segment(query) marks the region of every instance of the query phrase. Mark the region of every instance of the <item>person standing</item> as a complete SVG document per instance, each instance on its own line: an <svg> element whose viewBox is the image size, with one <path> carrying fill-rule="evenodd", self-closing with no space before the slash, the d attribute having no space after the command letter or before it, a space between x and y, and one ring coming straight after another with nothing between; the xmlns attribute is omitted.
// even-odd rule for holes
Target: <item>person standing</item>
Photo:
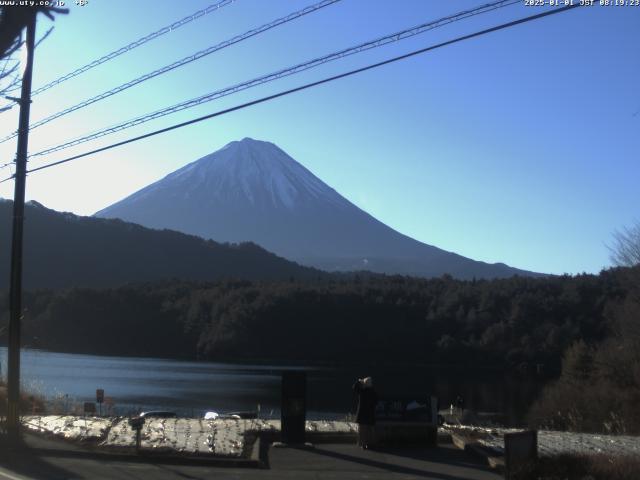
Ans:
<svg viewBox="0 0 640 480"><path fill-rule="evenodd" d="M353 386L354 393L357 395L356 423L358 424L358 445L364 449L368 449L374 442L375 411L378 399L377 394L373 387L373 381L371 377L358 379Z"/></svg>

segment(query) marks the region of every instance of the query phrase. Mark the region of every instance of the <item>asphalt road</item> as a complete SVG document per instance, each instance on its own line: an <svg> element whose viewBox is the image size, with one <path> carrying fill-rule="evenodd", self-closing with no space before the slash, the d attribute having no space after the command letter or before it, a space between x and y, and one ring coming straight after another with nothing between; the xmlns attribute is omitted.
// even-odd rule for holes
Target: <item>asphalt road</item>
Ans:
<svg viewBox="0 0 640 480"><path fill-rule="evenodd" d="M363 451L354 445L336 444L324 444L307 449L285 448L270 448L268 452L268 466L264 469L159 463L88 455L75 449L47 450L30 450L0 453L0 480L45 479L49 480L72 479L112 480L127 479L179 480L230 479L252 480L257 479L362 479L377 480L381 479L486 480L497 480L503 477L491 471L472 456L448 444L434 449L420 448L379 451Z"/></svg>

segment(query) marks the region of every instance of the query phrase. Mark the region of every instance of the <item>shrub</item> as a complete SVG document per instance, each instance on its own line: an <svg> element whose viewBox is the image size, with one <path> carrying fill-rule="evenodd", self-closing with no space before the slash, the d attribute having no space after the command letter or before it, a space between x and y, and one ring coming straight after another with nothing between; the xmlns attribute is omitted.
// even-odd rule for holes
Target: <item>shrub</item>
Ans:
<svg viewBox="0 0 640 480"><path fill-rule="evenodd" d="M640 348L640 296L637 288L624 301L610 312L614 333L606 340L594 347L589 346L582 341L575 343L566 351L563 359L561 376L557 381L546 387L540 399L534 403L529 413L529 422L533 427L586 432L640 434Z"/></svg>
<svg viewBox="0 0 640 480"><path fill-rule="evenodd" d="M45 402L42 396L33 394L27 391L21 391L20 400L20 411L22 414L39 413L43 413L45 410ZM7 412L7 403L8 399L7 394L7 387L4 381L0 381L0 416L6 416Z"/></svg>
<svg viewBox="0 0 640 480"><path fill-rule="evenodd" d="M640 477L640 459L628 456L610 457L602 454L590 455L575 455L565 454L549 457L542 457L526 475L527 478L543 480L636 480Z"/></svg>

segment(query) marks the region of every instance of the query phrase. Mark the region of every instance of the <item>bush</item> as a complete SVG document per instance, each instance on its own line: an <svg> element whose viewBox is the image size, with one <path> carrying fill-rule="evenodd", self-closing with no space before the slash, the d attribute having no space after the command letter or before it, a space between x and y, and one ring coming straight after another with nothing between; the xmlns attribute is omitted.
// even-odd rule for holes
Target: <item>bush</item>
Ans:
<svg viewBox="0 0 640 480"><path fill-rule="evenodd" d="M45 402L43 396L32 394L26 391L21 391L20 400L20 414L43 413L45 410ZM5 382L0 381L0 416L6 416L7 412L7 403L8 399L7 394L7 387Z"/></svg>
<svg viewBox="0 0 640 480"><path fill-rule="evenodd" d="M612 457L600 454L594 455L573 455L565 454L549 457L542 457L525 477L542 480L636 480L640 477L640 459L628 456Z"/></svg>
<svg viewBox="0 0 640 480"><path fill-rule="evenodd" d="M529 413L529 422L533 427L586 432L629 434L640 434L640 348L640 286L640 282L635 282L636 287L625 301L610 311L613 328L613 335L596 346L592 347L581 341L573 344L564 354L561 377L544 390L542 396L532 407Z"/></svg>

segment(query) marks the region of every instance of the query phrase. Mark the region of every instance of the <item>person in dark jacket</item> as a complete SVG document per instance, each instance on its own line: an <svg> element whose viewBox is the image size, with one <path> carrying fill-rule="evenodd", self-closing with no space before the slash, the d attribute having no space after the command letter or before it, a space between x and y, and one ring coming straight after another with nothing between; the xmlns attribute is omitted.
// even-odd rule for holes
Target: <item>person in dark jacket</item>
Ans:
<svg viewBox="0 0 640 480"><path fill-rule="evenodd" d="M367 377L362 379L358 379L353 386L354 393L357 395L356 423L358 423L358 446L366 449L370 447L374 442L375 411L378 399L375 391L373 388L373 381L371 377Z"/></svg>

